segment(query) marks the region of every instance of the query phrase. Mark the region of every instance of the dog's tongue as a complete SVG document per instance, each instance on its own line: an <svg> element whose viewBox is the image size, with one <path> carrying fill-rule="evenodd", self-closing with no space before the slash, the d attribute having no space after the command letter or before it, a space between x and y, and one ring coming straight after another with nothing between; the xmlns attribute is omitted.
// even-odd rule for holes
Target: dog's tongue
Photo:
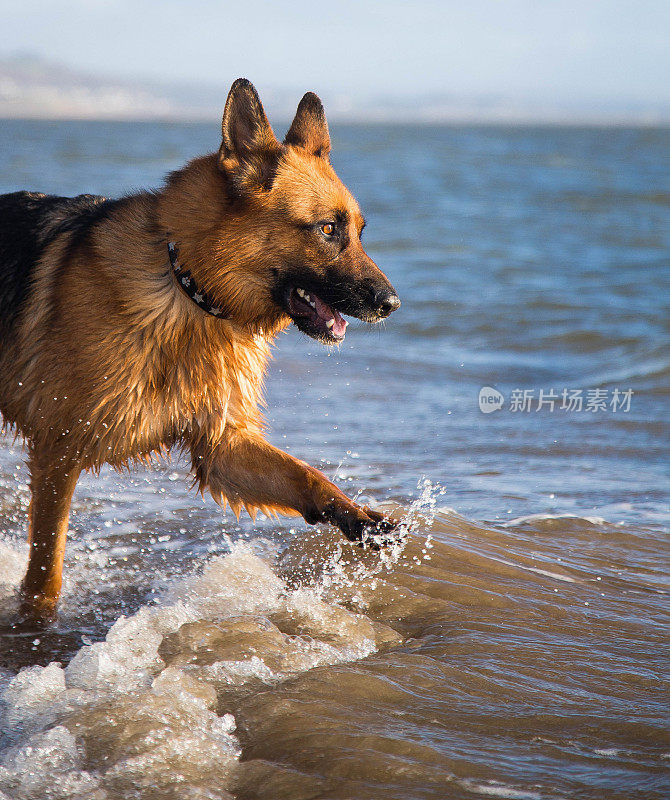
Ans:
<svg viewBox="0 0 670 800"><path fill-rule="evenodd" d="M341 316L337 310L333 309L321 300L317 295L313 295L313 300L315 304L317 313L320 319L323 320L327 327L327 323L333 319L333 323L328 329L335 337L341 337L345 335L347 325L347 321Z"/></svg>

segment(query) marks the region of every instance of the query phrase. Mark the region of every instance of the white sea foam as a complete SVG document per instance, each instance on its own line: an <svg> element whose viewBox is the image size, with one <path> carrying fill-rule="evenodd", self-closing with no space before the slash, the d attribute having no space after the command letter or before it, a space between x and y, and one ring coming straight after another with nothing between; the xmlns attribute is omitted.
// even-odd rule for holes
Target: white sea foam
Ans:
<svg viewBox="0 0 670 800"><path fill-rule="evenodd" d="M473 781L462 781L461 783L468 791L491 797L505 798L505 800L543 800L544 795L537 792L524 790L511 787L498 782L480 783L476 783Z"/></svg>
<svg viewBox="0 0 670 800"><path fill-rule="evenodd" d="M0 538L0 601L4 605L14 596L21 577L25 571L27 563L27 545L21 546L11 541Z"/></svg>
<svg viewBox="0 0 670 800"><path fill-rule="evenodd" d="M513 562L509 560L489 555L488 558L493 561L512 567L530 572L554 579L569 583L576 583L577 581L573 578L567 575L522 564Z"/></svg>
<svg viewBox="0 0 670 800"><path fill-rule="evenodd" d="M612 758L617 757L621 754L622 750L619 748L598 748L593 751L598 755Z"/></svg>
<svg viewBox="0 0 670 800"><path fill-rule="evenodd" d="M0 790L16 800L57 800L68 798L103 800L133 792L180 783L196 788L204 780L223 786L240 754L233 715L225 712L227 693L245 685L270 684L322 664L333 664L365 657L375 650L375 633L370 620L324 600L316 590L290 589L248 545L235 545L230 554L210 561L201 573L175 583L160 603L142 607L135 615L119 618L102 641L82 647L64 669L59 663L23 668L3 689L0 725L10 743L0 755ZM24 556L5 544L0 556L21 574ZM243 644L252 641L254 654Z"/></svg>
<svg viewBox="0 0 670 800"><path fill-rule="evenodd" d="M187 577L173 580L155 603L144 605L134 614L117 618L104 640L83 646L65 667L58 663L26 668L0 681L0 729L5 735L4 750L0 751L0 790L15 800L110 800L115 797L168 796L175 786L188 787L189 797L205 797L211 786L226 787L241 753L232 710L235 693L259 690L314 668L362 659L375 651L382 626L338 604L339 589L356 585L395 565L403 555L411 529L431 523L441 490L422 480L419 496L403 516L404 524L396 540L369 559L347 559L347 550L336 539L333 552L325 555L308 586L293 588L271 568L276 548L267 540L254 539L254 544L231 544L231 553L211 559L203 569ZM116 587L138 579L111 569L107 553L89 552L84 543L75 542L64 586L62 616L76 620L79 604L88 602L93 589L109 580ZM26 563L26 549L8 537L0 540L0 597L14 597ZM432 546L429 535L422 556L427 557Z"/></svg>
<svg viewBox="0 0 670 800"><path fill-rule="evenodd" d="M564 520L583 521L595 526L604 526L610 524L603 517L597 516L582 516L566 513L555 514L547 513L539 513L520 517L501 523L499 527L508 528L530 523L555 520Z"/></svg>
<svg viewBox="0 0 670 800"><path fill-rule="evenodd" d="M101 790L100 778L82 769L82 750L75 737L65 726L54 726L29 738L4 752L0 764L0 786L17 800L25 798L45 800L106 800L108 794Z"/></svg>

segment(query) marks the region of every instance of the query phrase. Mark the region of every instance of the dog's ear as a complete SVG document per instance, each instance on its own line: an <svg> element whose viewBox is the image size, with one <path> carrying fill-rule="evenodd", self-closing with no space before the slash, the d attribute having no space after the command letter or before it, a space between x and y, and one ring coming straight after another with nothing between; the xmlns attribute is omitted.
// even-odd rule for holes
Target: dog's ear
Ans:
<svg viewBox="0 0 670 800"><path fill-rule="evenodd" d="M255 88L248 80L241 78L235 81L230 89L224 110L222 122L222 141L219 153L219 166L230 178L235 188L241 192L266 185L271 182L280 147L268 120Z"/></svg>
<svg viewBox="0 0 670 800"><path fill-rule="evenodd" d="M319 157L328 158L330 151L330 138L323 104L317 95L311 92L307 92L300 102L294 119L284 140L284 144L305 148L310 153Z"/></svg>

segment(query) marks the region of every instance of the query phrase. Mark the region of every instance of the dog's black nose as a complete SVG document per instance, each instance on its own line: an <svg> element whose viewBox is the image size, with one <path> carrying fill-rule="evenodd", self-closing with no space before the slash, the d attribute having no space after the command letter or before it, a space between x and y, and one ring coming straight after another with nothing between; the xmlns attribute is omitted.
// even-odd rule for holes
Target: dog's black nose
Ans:
<svg viewBox="0 0 670 800"><path fill-rule="evenodd" d="M374 301L377 307L379 313L385 317L389 315L400 307L401 302L394 290L384 289L377 292L375 295Z"/></svg>

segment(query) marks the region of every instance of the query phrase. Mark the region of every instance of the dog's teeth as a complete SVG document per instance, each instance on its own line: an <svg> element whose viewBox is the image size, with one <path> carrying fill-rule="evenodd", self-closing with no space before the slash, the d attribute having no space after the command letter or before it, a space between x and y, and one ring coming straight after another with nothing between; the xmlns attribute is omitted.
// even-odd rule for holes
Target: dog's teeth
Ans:
<svg viewBox="0 0 670 800"><path fill-rule="evenodd" d="M316 309L316 305L315 301L312 301L311 296L304 290L300 288L296 288L296 293L314 308Z"/></svg>
<svg viewBox="0 0 670 800"><path fill-rule="evenodd" d="M333 326L335 321L333 317L326 322L326 327L329 329Z"/></svg>

